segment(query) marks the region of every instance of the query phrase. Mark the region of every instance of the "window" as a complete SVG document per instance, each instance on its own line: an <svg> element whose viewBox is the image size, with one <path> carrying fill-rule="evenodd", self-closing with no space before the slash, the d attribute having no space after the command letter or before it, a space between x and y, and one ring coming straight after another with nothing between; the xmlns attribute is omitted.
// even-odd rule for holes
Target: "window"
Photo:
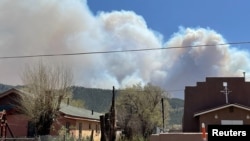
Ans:
<svg viewBox="0 0 250 141"><path fill-rule="evenodd" d="M97 133L99 129L98 128L98 124L96 124L96 131Z"/></svg>
<svg viewBox="0 0 250 141"><path fill-rule="evenodd" d="M99 124L96 124L96 136L98 136L100 132L100 128Z"/></svg>
<svg viewBox="0 0 250 141"><path fill-rule="evenodd" d="M89 129L91 129L91 123L89 123Z"/></svg>
<svg viewBox="0 0 250 141"><path fill-rule="evenodd" d="M69 133L70 131L70 122L66 122L66 126L65 124L66 129L66 133Z"/></svg>
<svg viewBox="0 0 250 141"><path fill-rule="evenodd" d="M82 137L82 123L79 123L79 139L83 138Z"/></svg>

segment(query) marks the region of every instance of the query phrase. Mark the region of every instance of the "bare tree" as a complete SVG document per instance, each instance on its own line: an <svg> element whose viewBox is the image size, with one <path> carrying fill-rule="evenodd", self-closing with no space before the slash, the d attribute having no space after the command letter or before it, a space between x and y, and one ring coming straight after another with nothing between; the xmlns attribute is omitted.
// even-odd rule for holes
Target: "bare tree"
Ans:
<svg viewBox="0 0 250 141"><path fill-rule="evenodd" d="M35 127L36 133L38 135L49 135L51 127L53 123L54 118L58 117L58 113L62 100L71 96L72 93L70 88L73 82L73 76L70 70L64 67L60 66L51 66L47 65L40 61L37 65L31 65L26 67L21 77L24 85L23 90L24 93L21 95L20 110L30 118Z"/></svg>
<svg viewBox="0 0 250 141"><path fill-rule="evenodd" d="M124 129L126 136L131 139L134 136L143 136L146 140L149 136L149 135L153 133L154 128L162 126L162 111L161 100L162 98L166 99L165 104L164 102L165 108L164 117L166 118L166 122L168 121L169 115L169 111L170 107L168 102L167 99L168 98L164 91L159 87L149 84L143 86L139 83L130 87L128 87L123 90L121 90L117 100L117 111L119 126Z"/></svg>

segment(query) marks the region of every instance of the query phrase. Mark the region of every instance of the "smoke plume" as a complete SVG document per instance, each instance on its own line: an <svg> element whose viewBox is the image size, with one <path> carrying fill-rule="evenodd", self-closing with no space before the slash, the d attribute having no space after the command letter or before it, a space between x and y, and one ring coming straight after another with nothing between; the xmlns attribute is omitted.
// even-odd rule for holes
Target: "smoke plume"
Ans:
<svg viewBox="0 0 250 141"><path fill-rule="evenodd" d="M182 90L188 85L194 85L198 81L202 81L209 76L242 76L243 72L249 73L250 68L249 63L249 53L232 46L226 45L219 45L227 42L222 35L211 29L198 27L192 28L180 27L178 31L167 41L163 41L162 34L149 28L143 17L131 11L120 11L104 12L94 15L89 9L86 1L74 0L28 0L12 2L8 0L0 0L0 57L45 54L57 54L87 52L113 51L158 48L165 48L161 50L134 52L128 52L67 56L47 57L8 59L1 59L0 83L15 85L22 84L20 76L26 64L32 64L42 59L52 65L57 64L62 64L73 69L74 76L76 85L80 85L86 87L91 87L106 88L110 89L114 86L120 88L137 83L152 83L159 86L168 91L175 90ZM208 45L213 45L208 47L180 48L170 49L170 47L182 47L196 45Z"/></svg>

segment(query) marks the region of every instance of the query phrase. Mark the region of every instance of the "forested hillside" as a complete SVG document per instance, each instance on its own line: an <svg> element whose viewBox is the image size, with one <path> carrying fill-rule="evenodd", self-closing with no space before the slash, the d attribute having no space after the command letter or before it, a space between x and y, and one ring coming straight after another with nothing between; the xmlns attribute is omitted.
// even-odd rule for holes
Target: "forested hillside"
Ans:
<svg viewBox="0 0 250 141"><path fill-rule="evenodd" d="M108 111L110 107L112 98L112 90L107 89L91 88L87 88L80 86L74 86L73 89L73 99L79 99L84 101L85 107L85 108L96 111L97 112L104 113ZM182 99L174 98L169 99L169 101L172 108L170 112L170 123L171 125L176 124L181 124L181 119L182 119L184 103ZM18 87L19 86L14 86L2 84L0 84L0 93L14 87ZM119 91L116 91L116 96L120 95L119 94Z"/></svg>
<svg viewBox="0 0 250 141"><path fill-rule="evenodd" d="M93 109L94 111L101 112L107 112L109 109L111 104L112 94L112 90L102 89L92 88L78 87L74 86L76 87L73 87L73 94L74 92L73 98L76 99L83 99L85 103L85 107L89 109ZM176 98L172 98L168 100L172 108L170 112L170 123L171 125L176 124L181 124L182 120L183 112L184 102L182 99ZM116 91L116 98L119 94L119 91Z"/></svg>
<svg viewBox="0 0 250 141"><path fill-rule="evenodd" d="M112 96L112 90L102 89L92 88L88 88L76 86L74 86L73 89L73 99L81 99L84 101L85 107L85 108L99 112L103 113L108 111L111 104Z"/></svg>
<svg viewBox="0 0 250 141"><path fill-rule="evenodd" d="M170 124L174 125L172 124L182 124L182 119L184 107L184 101L181 99L177 98L173 98L169 100L169 102L172 108L170 112L170 119L171 117Z"/></svg>

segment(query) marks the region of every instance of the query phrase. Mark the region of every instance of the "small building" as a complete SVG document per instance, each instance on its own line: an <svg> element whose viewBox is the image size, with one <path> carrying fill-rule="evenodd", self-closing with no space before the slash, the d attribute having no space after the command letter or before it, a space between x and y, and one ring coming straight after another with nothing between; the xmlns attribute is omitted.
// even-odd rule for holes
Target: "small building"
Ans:
<svg viewBox="0 0 250 141"><path fill-rule="evenodd" d="M201 123L205 123L205 125L214 124L250 124L250 82L246 82L244 77L208 77L205 82L197 82L197 86L187 86L185 89L184 107L183 122L183 132L201 132Z"/></svg>
<svg viewBox="0 0 250 141"><path fill-rule="evenodd" d="M94 141L99 141L101 136L100 127L100 117L102 114L87 109L75 107L65 104L61 104L60 108L59 115L54 121L51 131L51 135L55 136L65 134L77 138L84 138L89 137L93 134ZM28 137L34 135L34 131L32 126L29 121L29 117L27 117L23 114L17 111L15 107L19 103L14 99L19 99L17 98L24 92L20 90L15 88L12 88L0 94L0 111L5 110L6 112L7 122L10 129L12 133L15 137ZM10 132L7 132L7 137L11 137Z"/></svg>
<svg viewBox="0 0 250 141"><path fill-rule="evenodd" d="M89 138L93 136L94 141L100 141L101 135L100 122L100 118L101 114L93 111L94 110L89 110L81 108L79 108L65 104L61 104L60 115L55 121L53 125L53 127L51 135L56 135L65 134L65 131L67 136L70 136L78 139L78 138L82 139L83 138ZM61 130L63 128L66 130Z"/></svg>
<svg viewBox="0 0 250 141"><path fill-rule="evenodd" d="M183 141L181 140L190 141L199 141L203 140L202 128L202 123L206 124L205 125L205 131L207 131L207 125L241 125L250 124L250 82L246 82L244 77L207 77L205 82L197 82L195 86L185 86L184 108L182 128L182 132L170 133L170 132L151 135L150 141Z"/></svg>
<svg viewBox="0 0 250 141"><path fill-rule="evenodd" d="M30 127L28 122L28 118L24 115L20 113L17 111L16 110L15 106L18 105L17 101L13 99L17 99L21 97L18 96L22 93L18 90L13 88L12 89L5 91L0 94L0 111L6 110L7 120L8 126L9 126L11 131L15 137L24 137L28 136L28 132ZM11 137L11 135L9 131L7 131L7 137Z"/></svg>

